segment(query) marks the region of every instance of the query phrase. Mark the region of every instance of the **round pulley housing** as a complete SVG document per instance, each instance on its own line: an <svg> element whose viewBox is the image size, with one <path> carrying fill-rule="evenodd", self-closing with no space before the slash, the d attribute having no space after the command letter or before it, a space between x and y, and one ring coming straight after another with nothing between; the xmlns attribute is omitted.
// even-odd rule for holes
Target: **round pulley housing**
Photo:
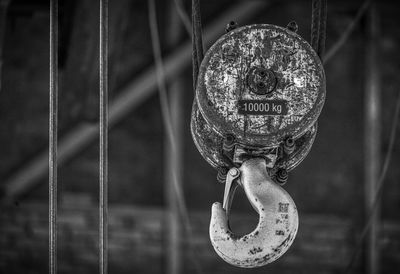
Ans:
<svg viewBox="0 0 400 274"><path fill-rule="evenodd" d="M191 125L193 139L202 156L214 167L228 166L245 158L260 155L269 155L271 166L284 168L290 170L303 160L310 149L316 133L316 122L325 101L325 76L321 61L310 45L302 38L291 30L277 26L265 24L257 24L235 29L222 36L207 52L199 70L195 100L193 105ZM284 150L283 145L293 143L293 149Z"/></svg>

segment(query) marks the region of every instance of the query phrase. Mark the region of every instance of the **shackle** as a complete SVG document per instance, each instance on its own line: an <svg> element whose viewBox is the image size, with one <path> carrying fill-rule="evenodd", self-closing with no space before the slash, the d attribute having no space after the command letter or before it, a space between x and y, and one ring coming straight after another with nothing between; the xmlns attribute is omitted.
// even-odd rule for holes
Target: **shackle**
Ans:
<svg viewBox="0 0 400 274"><path fill-rule="evenodd" d="M293 242L297 232L298 226L298 216L297 209L293 200L287 192L270 178L264 158L253 158L243 162L240 168L233 168L229 170L226 181L223 204L217 202L213 204L211 214L211 220L209 230L211 242L218 255L228 263L238 267L251 268L263 266L274 261L286 252ZM259 215L259 220L258 224L254 230L248 234L239 237L230 229L229 222L229 215L234 193L238 185L242 186L247 198L252 206Z"/></svg>

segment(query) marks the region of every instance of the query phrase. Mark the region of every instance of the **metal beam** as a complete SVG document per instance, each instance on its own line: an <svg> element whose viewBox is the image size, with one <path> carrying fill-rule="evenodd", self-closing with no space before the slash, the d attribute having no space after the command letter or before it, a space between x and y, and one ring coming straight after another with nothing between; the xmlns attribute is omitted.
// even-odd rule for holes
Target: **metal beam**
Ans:
<svg viewBox="0 0 400 274"><path fill-rule="evenodd" d="M109 126L111 127L128 115L134 109L154 94L157 85L155 67L150 67L141 74L123 89L110 105L109 112ZM4 184L4 193L3 200L9 201L27 192L42 179L47 175L48 167L48 159L47 150L31 161L10 177ZM59 141L58 156L58 160L59 166L77 154L92 142L98 138L98 124L82 123L74 128ZM231 8L208 27L204 30L204 42L208 45L214 41L223 34L226 23L232 20L240 22L244 22L265 8L265 3L256 1L239 3ZM177 75L190 65L192 45L188 42L181 46L165 59L164 65L166 81L168 81Z"/></svg>

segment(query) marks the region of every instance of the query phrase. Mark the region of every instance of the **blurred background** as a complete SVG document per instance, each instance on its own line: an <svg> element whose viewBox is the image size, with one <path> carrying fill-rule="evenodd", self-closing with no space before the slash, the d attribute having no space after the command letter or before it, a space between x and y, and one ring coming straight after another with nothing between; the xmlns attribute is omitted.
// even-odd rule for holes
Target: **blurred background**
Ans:
<svg viewBox="0 0 400 274"><path fill-rule="evenodd" d="M325 65L327 81L327 99L318 123L318 134L309 156L291 173L285 188L293 198L298 208L300 221L297 237L288 252L276 262L258 269L239 269L225 263L214 251L209 241L208 232L211 204L216 201L222 201L224 185L216 182L216 171L203 160L192 141L190 131L190 115L194 92L192 86L190 36L183 22L190 17L190 1L156 0L157 20L169 99L179 151L172 151L166 138L157 90L149 22L148 4L146 0L118 0L109 3L109 56L110 120L112 125L109 134L109 273L342 273L352 263L349 273L398 273L400 266L400 143L397 139L392 147L391 162L386 174L377 218L370 219L369 209L375 196L374 188L388 149L399 89L400 57L399 2L384 0L368 6L362 1L328 0L327 53L346 32L348 36ZM49 5L48 1L0 0L0 60L1 67L0 90L0 181L1 197L0 220L0 273L46 273L48 268L48 171ZM60 0L59 73L59 109L58 232L58 273L96 273L98 269L98 126L98 0ZM286 26L292 20L297 22L302 37L310 41L311 1L201 0L201 9L205 50L223 34L227 23L233 19L240 25L264 23ZM250 232L257 224L257 215L242 192L238 191L233 203L232 230L242 234ZM183 196L178 195L171 179L171 168L177 172ZM361 245L358 240L369 219L375 233L367 233ZM182 196L187 203L179 203Z"/></svg>

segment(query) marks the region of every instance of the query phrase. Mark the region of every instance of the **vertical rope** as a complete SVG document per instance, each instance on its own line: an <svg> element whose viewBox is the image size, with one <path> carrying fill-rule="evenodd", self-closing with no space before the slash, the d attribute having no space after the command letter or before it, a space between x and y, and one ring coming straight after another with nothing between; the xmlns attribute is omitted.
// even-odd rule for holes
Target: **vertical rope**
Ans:
<svg viewBox="0 0 400 274"><path fill-rule="evenodd" d="M192 44L193 48L192 52L193 82L193 87L195 91L197 83L197 77L199 72L199 68L202 61L204 55L203 51L202 30L201 16L200 5L199 0L192 0Z"/></svg>
<svg viewBox="0 0 400 274"><path fill-rule="evenodd" d="M312 12L311 35L311 45L312 47L322 60L323 55L325 50L326 28L327 12L327 0L312 0Z"/></svg>
<svg viewBox="0 0 400 274"><path fill-rule="evenodd" d="M327 12L327 0L323 0L321 1L320 14L319 34L318 48L317 52L322 61L325 51L326 32Z"/></svg>
<svg viewBox="0 0 400 274"><path fill-rule="evenodd" d="M99 150L100 154L99 167L99 195L99 249L99 266L100 274L106 274L108 271L108 243L107 239L108 233L108 0L100 0L100 30L99 59L100 100L99 102L100 120L100 139Z"/></svg>
<svg viewBox="0 0 400 274"><path fill-rule="evenodd" d="M320 14L320 0L312 0L312 6L311 33L311 45L313 49L317 52L318 48L319 25L318 21Z"/></svg>
<svg viewBox="0 0 400 274"><path fill-rule="evenodd" d="M55 274L57 271L57 135L58 113L58 0L50 0L50 54L49 67L50 71L49 80L49 274Z"/></svg>

